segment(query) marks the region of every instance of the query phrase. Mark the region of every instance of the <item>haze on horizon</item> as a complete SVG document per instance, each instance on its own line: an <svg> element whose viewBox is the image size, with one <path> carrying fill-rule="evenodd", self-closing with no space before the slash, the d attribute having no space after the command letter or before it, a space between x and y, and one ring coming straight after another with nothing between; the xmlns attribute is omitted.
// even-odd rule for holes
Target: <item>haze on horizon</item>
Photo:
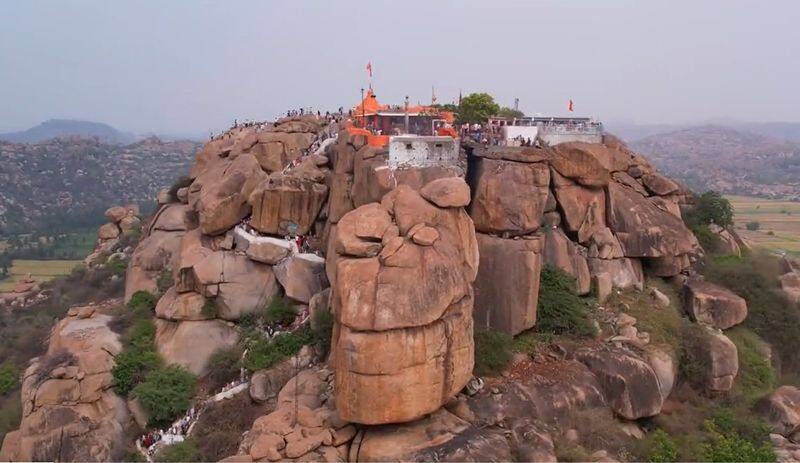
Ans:
<svg viewBox="0 0 800 463"><path fill-rule="evenodd" d="M565 114L568 99L574 99L576 114L597 116L606 121L634 121L638 123L680 123L725 119L744 121L800 121L800 62L795 55L800 39L800 1L632 1L403 1L196 1L190 0L120 2L47 0L0 2L0 103L0 131L24 129L51 117L101 121L127 131L199 135L227 127L235 119L267 119L301 105L330 109L354 106L368 81L365 65L372 62L376 94L384 102L400 102L408 94L413 102L430 102L432 86L440 102L454 102L460 92L488 91L503 105L512 106L516 96L525 113Z"/></svg>

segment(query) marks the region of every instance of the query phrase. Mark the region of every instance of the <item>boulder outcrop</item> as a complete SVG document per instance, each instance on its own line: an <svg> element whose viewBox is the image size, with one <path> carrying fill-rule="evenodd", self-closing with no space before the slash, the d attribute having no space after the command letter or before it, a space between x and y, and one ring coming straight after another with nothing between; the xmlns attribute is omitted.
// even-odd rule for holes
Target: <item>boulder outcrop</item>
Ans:
<svg viewBox="0 0 800 463"><path fill-rule="evenodd" d="M474 221L476 230L485 233L509 233L515 235L527 234L535 231L542 225L542 218L549 192L550 174L547 165L543 163L528 163L482 158L476 158L474 195L470 208L470 215Z"/></svg>
<svg viewBox="0 0 800 463"><path fill-rule="evenodd" d="M690 279L684 287L684 308L687 314L695 321L707 324L715 328L725 330L744 321L748 312L745 300L728 289L700 279Z"/></svg>
<svg viewBox="0 0 800 463"><path fill-rule="evenodd" d="M542 266L542 236L527 236L523 239L506 239L478 233L477 240L481 258L477 277L475 281L475 301L474 320L477 327L490 328L514 335L531 328L535 325L539 288L539 279Z"/></svg>
<svg viewBox="0 0 800 463"><path fill-rule="evenodd" d="M472 223L462 208L440 208L424 199L419 193L406 185L401 185L384 197L381 203L362 206L346 214L337 225L335 241L336 258L327 263L336 266L332 297L332 308L336 321L332 354L336 375L337 411L345 420L366 424L379 424L411 421L434 411L465 385L471 374L473 357L472 326L472 283L477 272L478 250ZM434 228L440 237L429 245L416 243L411 237L424 227Z"/></svg>
<svg viewBox="0 0 800 463"><path fill-rule="evenodd" d="M796 431L800 430L800 389L794 386L789 385L785 385L778 388L769 395L758 402L756 408L765 418L770 425L776 432L785 437L792 436Z"/></svg>
<svg viewBox="0 0 800 463"><path fill-rule="evenodd" d="M602 387L607 402L614 412L626 419L633 420L658 414L666 397L662 395L662 391L658 377L650 365L646 361L627 349L610 348L606 349L599 349L583 348L574 353L575 358L585 364L597 378Z"/></svg>
<svg viewBox="0 0 800 463"><path fill-rule="evenodd" d="M159 353L167 364L175 363L183 366L196 375L206 374L209 359L214 352L219 349L232 347L239 341L238 332L230 323L219 320L209 320L172 322L156 317L156 335L155 342Z"/></svg>
<svg viewBox="0 0 800 463"><path fill-rule="evenodd" d="M124 429L128 424L129 416L125 401L112 391L113 379L111 371L114 364L114 356L120 352L122 347L117 335L109 327L110 316L96 312L93 307L71 310L72 315L58 322L53 328L46 354L35 359L25 371L22 386L23 418L19 430L8 433L4 440L0 456L3 461L110 461L121 457L124 444Z"/></svg>

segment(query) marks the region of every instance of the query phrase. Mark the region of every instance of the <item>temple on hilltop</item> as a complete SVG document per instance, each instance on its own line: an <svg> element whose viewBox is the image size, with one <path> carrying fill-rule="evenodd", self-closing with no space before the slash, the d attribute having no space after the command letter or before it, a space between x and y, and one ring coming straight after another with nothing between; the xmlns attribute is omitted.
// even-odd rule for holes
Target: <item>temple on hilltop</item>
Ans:
<svg viewBox="0 0 800 463"><path fill-rule="evenodd" d="M459 151L458 133L453 126L455 119L454 113L432 106L417 105L409 106L408 97L403 105L388 105L379 103L371 87L360 103L351 112L351 122L347 130L352 134L365 135L369 145L378 148L389 148L389 166L393 168L406 166L411 167L423 167L439 165L452 165L457 163Z"/></svg>

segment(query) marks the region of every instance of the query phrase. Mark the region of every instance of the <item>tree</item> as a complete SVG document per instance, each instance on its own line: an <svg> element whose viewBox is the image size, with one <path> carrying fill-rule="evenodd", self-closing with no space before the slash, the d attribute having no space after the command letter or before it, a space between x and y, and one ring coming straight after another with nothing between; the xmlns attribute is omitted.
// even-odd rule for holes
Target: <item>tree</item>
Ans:
<svg viewBox="0 0 800 463"><path fill-rule="evenodd" d="M459 123L484 123L486 119L496 114L500 111L500 107L494 100L492 96L486 93L473 93L463 98L458 108Z"/></svg>
<svg viewBox="0 0 800 463"><path fill-rule="evenodd" d="M190 407L196 384L196 377L181 366L175 365L170 365L149 372L144 381L137 385L132 391L133 396L137 398L148 413L153 424L168 422L181 415Z"/></svg>
<svg viewBox="0 0 800 463"><path fill-rule="evenodd" d="M699 223L707 225L713 223L722 227L730 227L733 223L733 209L729 201L718 193L713 191L708 191L699 196L693 215Z"/></svg>
<svg viewBox="0 0 800 463"><path fill-rule="evenodd" d="M521 111L511 108L507 107L503 107L498 111L497 116L511 119L515 118L519 119L525 117L525 114Z"/></svg>

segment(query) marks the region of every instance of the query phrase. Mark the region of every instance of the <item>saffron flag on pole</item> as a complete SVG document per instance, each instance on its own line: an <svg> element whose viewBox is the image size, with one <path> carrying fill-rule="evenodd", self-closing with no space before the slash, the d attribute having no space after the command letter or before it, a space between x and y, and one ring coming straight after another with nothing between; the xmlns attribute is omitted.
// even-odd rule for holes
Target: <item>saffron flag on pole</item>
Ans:
<svg viewBox="0 0 800 463"><path fill-rule="evenodd" d="M368 62L366 68L369 74L369 77L372 77L372 67L371 62Z"/></svg>
<svg viewBox="0 0 800 463"><path fill-rule="evenodd" d="M571 113L573 110L573 101L574 100L570 99L568 105L568 109Z"/></svg>

